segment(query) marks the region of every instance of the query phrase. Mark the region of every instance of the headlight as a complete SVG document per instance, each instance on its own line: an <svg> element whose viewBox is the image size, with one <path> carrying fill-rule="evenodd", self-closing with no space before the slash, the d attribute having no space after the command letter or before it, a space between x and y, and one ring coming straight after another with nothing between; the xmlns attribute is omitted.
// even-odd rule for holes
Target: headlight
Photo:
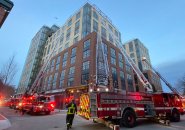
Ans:
<svg viewBox="0 0 185 130"><path fill-rule="evenodd" d="M42 108L43 108L43 105L40 105L37 107Z"/></svg>
<svg viewBox="0 0 185 130"><path fill-rule="evenodd" d="M20 106L22 106L22 103L17 104Z"/></svg>

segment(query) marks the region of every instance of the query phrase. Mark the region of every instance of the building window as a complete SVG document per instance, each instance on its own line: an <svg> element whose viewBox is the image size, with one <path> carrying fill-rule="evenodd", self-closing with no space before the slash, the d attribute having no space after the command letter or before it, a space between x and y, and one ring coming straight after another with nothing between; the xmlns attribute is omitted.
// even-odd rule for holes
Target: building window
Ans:
<svg viewBox="0 0 185 130"><path fill-rule="evenodd" d="M60 87L61 89L64 85L65 74L65 70L64 69L61 73L60 78Z"/></svg>
<svg viewBox="0 0 185 130"><path fill-rule="evenodd" d="M74 64L76 60L76 56L72 57L71 56L70 64Z"/></svg>
<svg viewBox="0 0 185 130"><path fill-rule="evenodd" d="M83 52L83 59L84 59L90 56L90 50L87 50Z"/></svg>
<svg viewBox="0 0 185 130"><path fill-rule="evenodd" d="M72 49L71 53L71 57L76 56L76 47Z"/></svg>
<svg viewBox="0 0 185 130"><path fill-rule="evenodd" d="M69 77L74 77L75 69L74 65L73 67L70 67L69 72L68 78Z"/></svg>
<svg viewBox="0 0 185 130"><path fill-rule="evenodd" d="M53 78L53 88L51 89L56 89L56 85L58 74L59 73L55 73L55 74Z"/></svg>
<svg viewBox="0 0 185 130"><path fill-rule="evenodd" d="M78 34L79 32L80 20L75 23L75 28L74 35Z"/></svg>
<svg viewBox="0 0 185 130"><path fill-rule="evenodd" d="M118 38L118 33L115 29L115 34Z"/></svg>
<svg viewBox="0 0 185 130"><path fill-rule="evenodd" d="M87 85L89 80L89 73L85 74L82 74L81 81L82 85Z"/></svg>
<svg viewBox="0 0 185 130"><path fill-rule="evenodd" d="M107 37L106 33L106 29L103 27L101 27L101 34L105 39Z"/></svg>
<svg viewBox="0 0 185 130"><path fill-rule="evenodd" d="M68 41L70 37L71 29L70 27L67 31L66 36L66 41Z"/></svg>
<svg viewBox="0 0 185 130"><path fill-rule="evenodd" d="M48 85L47 90L50 90L52 85L52 75L50 75L48 81Z"/></svg>
<svg viewBox="0 0 185 130"><path fill-rule="evenodd" d="M51 62L51 73L54 69L54 66L55 60L54 58Z"/></svg>
<svg viewBox="0 0 185 130"><path fill-rule="evenodd" d="M126 71L127 73L131 73L131 67L130 66L126 64Z"/></svg>
<svg viewBox="0 0 185 130"><path fill-rule="evenodd" d="M123 62L120 62L119 60L119 67L123 69Z"/></svg>
<svg viewBox="0 0 185 130"><path fill-rule="evenodd" d="M89 73L89 63L91 62L87 61L85 62L83 62L83 69L82 67L83 73Z"/></svg>
<svg viewBox="0 0 185 130"><path fill-rule="evenodd" d="M113 38L111 34L109 34L109 40L112 44L113 42Z"/></svg>
<svg viewBox="0 0 185 130"><path fill-rule="evenodd" d="M56 66L56 70L60 69L59 68L60 62L60 56L57 57Z"/></svg>
<svg viewBox="0 0 185 130"><path fill-rule="evenodd" d="M78 12L76 15L76 20L80 18L80 14L82 13Z"/></svg>
<svg viewBox="0 0 185 130"><path fill-rule="evenodd" d="M107 56L108 54L108 48L107 44L103 43L104 52Z"/></svg>
<svg viewBox="0 0 185 130"><path fill-rule="evenodd" d="M111 57L116 57L116 53L114 49L112 47L111 49Z"/></svg>
<svg viewBox="0 0 185 130"><path fill-rule="evenodd" d="M125 80L124 76L124 72L122 71L120 71L120 75L121 83L122 90L126 90Z"/></svg>
<svg viewBox="0 0 185 130"><path fill-rule="evenodd" d="M93 21L93 31L98 32L98 21L97 23L94 19Z"/></svg>
<svg viewBox="0 0 185 130"><path fill-rule="evenodd" d="M68 26L71 26L72 22L72 20L71 18L68 22Z"/></svg>
<svg viewBox="0 0 185 130"><path fill-rule="evenodd" d="M74 82L74 78L72 77L68 79L68 84L66 85L70 86L73 86Z"/></svg>
<svg viewBox="0 0 185 130"><path fill-rule="evenodd" d="M68 53L69 52L65 52L63 58L62 67L65 67L67 63Z"/></svg>
<svg viewBox="0 0 185 130"><path fill-rule="evenodd" d="M82 73L81 83L84 85L85 83L86 85L89 79L89 67L90 69L89 64L90 66L90 61L85 61L87 62L83 62Z"/></svg>
<svg viewBox="0 0 185 130"><path fill-rule="evenodd" d="M68 54L68 52L65 52L63 57L63 61L66 60L67 60Z"/></svg>
<svg viewBox="0 0 185 130"><path fill-rule="evenodd" d="M98 19L98 15L94 10L93 12L93 16L97 21Z"/></svg>
<svg viewBox="0 0 185 130"><path fill-rule="evenodd" d="M110 28L111 32L113 32L113 28L110 24L109 26L109 30Z"/></svg>
<svg viewBox="0 0 185 130"><path fill-rule="evenodd" d="M67 65L67 61L63 61L62 66L63 67L65 67Z"/></svg>
<svg viewBox="0 0 185 130"><path fill-rule="evenodd" d="M84 43L84 50L90 49L90 38L88 41L87 39Z"/></svg>
<svg viewBox="0 0 185 130"><path fill-rule="evenodd" d="M114 88L118 88L118 84L117 73L116 68L112 67L112 74L113 86Z"/></svg>
<svg viewBox="0 0 185 130"><path fill-rule="evenodd" d="M131 53L130 56L132 58L134 58L134 53Z"/></svg>
<svg viewBox="0 0 185 130"><path fill-rule="evenodd" d="M131 41L129 44L129 51L132 52L133 52L133 45Z"/></svg>
<svg viewBox="0 0 185 130"><path fill-rule="evenodd" d="M116 65L116 59L112 57L111 58L111 64Z"/></svg>
<svg viewBox="0 0 185 130"><path fill-rule="evenodd" d="M75 37L73 42L74 44L78 42L78 37L79 36Z"/></svg>
<svg viewBox="0 0 185 130"><path fill-rule="evenodd" d="M134 91L133 85L133 81L132 76L133 75L127 74L127 78L128 86L128 91L132 91L130 92Z"/></svg>

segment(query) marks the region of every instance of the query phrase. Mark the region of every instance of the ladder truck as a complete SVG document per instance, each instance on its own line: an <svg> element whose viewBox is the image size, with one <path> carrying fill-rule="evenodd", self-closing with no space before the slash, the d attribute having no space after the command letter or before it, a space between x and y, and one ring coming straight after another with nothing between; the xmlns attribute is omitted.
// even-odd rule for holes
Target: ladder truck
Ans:
<svg viewBox="0 0 185 130"><path fill-rule="evenodd" d="M120 50L125 59L130 65L145 89L147 92L129 92L123 93L125 92L111 90L107 91L109 87L105 85L103 87L97 83L97 77L96 79L96 83L93 87L89 84L89 92L85 93L80 96L79 115L87 119L91 119L96 120L101 119L105 121L109 120L108 121L116 119L117 121L116 123L130 128L135 126L138 118L151 118L160 123L169 125L169 120L174 121L180 121L180 114L184 114L183 113L182 103L178 94L162 93L153 93L152 87L151 85L139 69L132 60L127 54L122 45L119 45ZM98 40L97 43L97 47L102 48L99 50L103 50L102 40ZM106 63L105 67L108 67L108 63ZM96 55L100 54L98 51ZM109 72L108 70L104 72ZM100 38L96 39L101 39L101 35ZM105 62L108 60L104 60Z"/></svg>

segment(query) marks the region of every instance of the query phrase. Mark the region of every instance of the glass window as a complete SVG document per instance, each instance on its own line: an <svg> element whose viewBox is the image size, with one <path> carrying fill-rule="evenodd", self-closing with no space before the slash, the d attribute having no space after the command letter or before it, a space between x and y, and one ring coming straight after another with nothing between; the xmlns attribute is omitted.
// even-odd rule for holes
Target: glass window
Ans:
<svg viewBox="0 0 185 130"><path fill-rule="evenodd" d="M119 60L121 62L123 62L123 57L121 53L118 54Z"/></svg>
<svg viewBox="0 0 185 130"><path fill-rule="evenodd" d="M105 39L107 35L106 34L106 29L103 27L101 27L101 34Z"/></svg>
<svg viewBox="0 0 185 130"><path fill-rule="evenodd" d="M75 28L74 35L78 34L79 32L80 20L75 23Z"/></svg>
<svg viewBox="0 0 185 130"><path fill-rule="evenodd" d="M67 61L65 61L67 60L63 61L62 66L63 67L65 67L67 65Z"/></svg>
<svg viewBox="0 0 185 130"><path fill-rule="evenodd" d="M98 20L98 16L96 12L94 10L93 13L93 17L97 20Z"/></svg>
<svg viewBox="0 0 185 130"><path fill-rule="evenodd" d="M98 32L98 21L97 23L94 19L93 21L93 31Z"/></svg>
<svg viewBox="0 0 185 130"><path fill-rule="evenodd" d="M107 44L103 43L104 53L107 54L108 54L108 48Z"/></svg>
<svg viewBox="0 0 185 130"><path fill-rule="evenodd" d="M130 56L132 58L134 58L134 53L131 53Z"/></svg>
<svg viewBox="0 0 185 130"><path fill-rule="evenodd" d="M56 85L58 74L59 73L55 73L54 77L53 78L53 89L56 89Z"/></svg>
<svg viewBox="0 0 185 130"><path fill-rule="evenodd" d="M124 76L124 72L122 71L120 71L120 75L121 83L122 90L126 90L125 80Z"/></svg>
<svg viewBox="0 0 185 130"><path fill-rule="evenodd" d="M112 76L113 84L114 88L118 88L118 84L117 73L116 68L112 67Z"/></svg>
<svg viewBox="0 0 185 130"><path fill-rule="evenodd" d="M76 20L80 18L80 14L82 13L78 12L76 15Z"/></svg>
<svg viewBox="0 0 185 130"><path fill-rule="evenodd" d="M131 67L126 64L126 72L129 73L131 72Z"/></svg>
<svg viewBox="0 0 185 130"><path fill-rule="evenodd" d="M84 50L89 49L90 49L90 38L88 41L87 39L84 43Z"/></svg>
<svg viewBox="0 0 185 130"><path fill-rule="evenodd" d="M66 41L68 41L70 37L71 29L70 27L67 31L66 36Z"/></svg>
<svg viewBox="0 0 185 130"><path fill-rule="evenodd" d="M83 66L82 70L85 71L85 70L89 70L89 63L91 62L87 61L85 62L83 62Z"/></svg>
<svg viewBox="0 0 185 130"><path fill-rule="evenodd" d="M74 80L74 78L72 77L68 79L68 86L73 86Z"/></svg>
<svg viewBox="0 0 185 130"><path fill-rule="evenodd" d="M116 53L114 49L112 47L111 49L111 57L116 57Z"/></svg>
<svg viewBox="0 0 185 130"><path fill-rule="evenodd" d="M87 74L82 74L81 81L82 85L87 85L89 80L89 73L85 73Z"/></svg>
<svg viewBox="0 0 185 130"><path fill-rule="evenodd" d="M129 44L129 51L132 52L133 52L133 45L131 41Z"/></svg>
<svg viewBox="0 0 185 130"><path fill-rule="evenodd" d="M71 18L68 22L68 26L70 26L72 24L72 20Z"/></svg>
<svg viewBox="0 0 185 130"><path fill-rule="evenodd" d="M75 56L76 54L76 47L72 49L71 53L71 57Z"/></svg>
<svg viewBox="0 0 185 130"><path fill-rule="evenodd" d="M113 43L113 38L111 34L109 34L109 41Z"/></svg>
<svg viewBox="0 0 185 130"><path fill-rule="evenodd" d="M111 25L109 25L109 29L113 32L113 29Z"/></svg>
<svg viewBox="0 0 185 130"><path fill-rule="evenodd" d="M64 69L61 73L60 78L60 80L64 80L65 76L65 71Z"/></svg>
<svg viewBox="0 0 185 130"><path fill-rule="evenodd" d="M66 60L67 60L68 54L68 52L65 52L63 57L63 61Z"/></svg>
<svg viewBox="0 0 185 130"><path fill-rule="evenodd" d="M120 62L119 60L119 67L123 69L123 62Z"/></svg>
<svg viewBox="0 0 185 130"><path fill-rule="evenodd" d="M56 64L60 64L60 55L59 57L58 55Z"/></svg>
<svg viewBox="0 0 185 130"><path fill-rule="evenodd" d="M115 29L115 34L118 38L118 33Z"/></svg>
<svg viewBox="0 0 185 130"><path fill-rule="evenodd" d="M69 77L74 76L75 69L74 65L73 67L70 67L69 73Z"/></svg>
<svg viewBox="0 0 185 130"><path fill-rule="evenodd" d="M78 42L78 36L74 38L74 43L73 41L74 44Z"/></svg>
<svg viewBox="0 0 185 130"><path fill-rule="evenodd" d="M84 59L90 56L90 50L87 50L83 52L83 57Z"/></svg>
<svg viewBox="0 0 185 130"><path fill-rule="evenodd" d="M116 64L116 59L112 57L111 58L111 64L117 65Z"/></svg>
<svg viewBox="0 0 185 130"><path fill-rule="evenodd" d="M73 64L74 64L76 60L76 56L74 56L73 58L72 56L70 63Z"/></svg>

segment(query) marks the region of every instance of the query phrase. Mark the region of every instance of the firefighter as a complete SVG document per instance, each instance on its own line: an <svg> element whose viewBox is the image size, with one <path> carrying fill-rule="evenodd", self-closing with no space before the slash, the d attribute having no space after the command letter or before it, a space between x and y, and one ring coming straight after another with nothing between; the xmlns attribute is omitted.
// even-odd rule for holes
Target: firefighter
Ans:
<svg viewBox="0 0 185 130"><path fill-rule="evenodd" d="M68 109L66 118L67 130L70 130L68 129L72 127L72 126L75 113L77 114L77 107L74 99L72 99L72 101L65 107Z"/></svg>

